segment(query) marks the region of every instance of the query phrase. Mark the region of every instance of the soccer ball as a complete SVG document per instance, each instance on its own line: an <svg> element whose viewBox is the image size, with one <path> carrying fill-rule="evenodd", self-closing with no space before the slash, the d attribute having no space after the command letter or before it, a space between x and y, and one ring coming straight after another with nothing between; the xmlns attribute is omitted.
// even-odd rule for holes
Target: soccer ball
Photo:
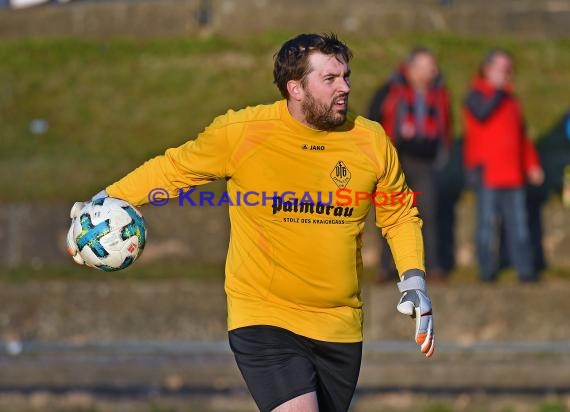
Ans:
<svg viewBox="0 0 570 412"><path fill-rule="evenodd" d="M132 264L141 254L144 248L146 239L146 227L142 216L138 210L127 202L123 200L109 197L99 199L87 202L72 221L70 231L68 235L78 248L74 251L69 250L73 256L75 251L86 265L94 267L104 271L115 271L124 269Z"/></svg>

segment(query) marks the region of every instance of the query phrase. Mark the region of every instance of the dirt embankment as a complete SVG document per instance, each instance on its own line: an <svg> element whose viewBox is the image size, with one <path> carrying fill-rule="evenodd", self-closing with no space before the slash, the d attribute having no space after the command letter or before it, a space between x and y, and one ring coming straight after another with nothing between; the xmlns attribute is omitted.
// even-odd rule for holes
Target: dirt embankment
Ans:
<svg viewBox="0 0 570 412"><path fill-rule="evenodd" d="M40 281L0 284L0 341L8 339L81 342L127 340L225 340L226 302L221 280L195 281L186 280L126 281ZM447 286L432 285L430 289L435 308L437 332L439 341L457 342L522 340L527 341L570 341L567 313L570 313L570 283L556 279L533 285L523 285L502 283L494 285L468 284L455 284ZM412 331L411 321L394 311L399 295L394 285L364 285L363 294L365 305L365 339L370 340L388 340L409 339Z"/></svg>

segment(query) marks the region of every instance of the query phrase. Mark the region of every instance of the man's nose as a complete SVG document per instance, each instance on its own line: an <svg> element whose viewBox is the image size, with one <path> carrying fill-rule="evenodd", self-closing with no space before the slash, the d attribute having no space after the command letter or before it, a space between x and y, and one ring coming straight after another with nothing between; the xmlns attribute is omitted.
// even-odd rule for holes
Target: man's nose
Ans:
<svg viewBox="0 0 570 412"><path fill-rule="evenodd" d="M349 79L345 78L341 78L340 82L339 83L339 91L340 91L344 93L348 93L350 90L350 83Z"/></svg>

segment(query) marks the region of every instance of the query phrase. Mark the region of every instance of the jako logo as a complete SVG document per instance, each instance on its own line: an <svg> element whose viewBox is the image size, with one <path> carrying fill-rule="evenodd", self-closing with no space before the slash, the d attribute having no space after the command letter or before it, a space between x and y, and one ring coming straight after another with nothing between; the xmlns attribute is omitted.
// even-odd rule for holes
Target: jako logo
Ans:
<svg viewBox="0 0 570 412"><path fill-rule="evenodd" d="M325 150L325 146L323 145L310 145L304 144L302 147L303 150L319 151L323 151Z"/></svg>

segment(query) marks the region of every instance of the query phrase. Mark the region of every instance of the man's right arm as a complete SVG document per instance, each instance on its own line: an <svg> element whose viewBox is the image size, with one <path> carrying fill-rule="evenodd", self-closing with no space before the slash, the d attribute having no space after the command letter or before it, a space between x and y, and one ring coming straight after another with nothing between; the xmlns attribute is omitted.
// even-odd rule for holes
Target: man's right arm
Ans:
<svg viewBox="0 0 570 412"><path fill-rule="evenodd" d="M229 130L227 119L228 115L219 117L195 139L175 148L168 149L164 155L153 158L94 196L91 201L109 196L122 199L136 206L148 203L152 189L163 189L167 191L170 197L178 197L178 189L199 185L231 175L229 161L233 148L228 139ZM84 263L78 252L78 248L73 235L73 222L67 236L67 249L75 261L80 264ZM89 202L76 202L71 209L70 216L72 220L78 218L82 208ZM232 129L232 136L239 135L242 127L238 126Z"/></svg>
<svg viewBox="0 0 570 412"><path fill-rule="evenodd" d="M177 197L179 189L186 188L203 184L226 177L230 174L228 167L230 155L233 148L228 139L228 131L227 116L220 116L194 140L189 141L178 147L169 149L162 155L150 159L118 181L112 184L105 189L109 196L123 199L134 205L139 206L149 202L149 193L154 189L164 189L170 197Z"/></svg>

